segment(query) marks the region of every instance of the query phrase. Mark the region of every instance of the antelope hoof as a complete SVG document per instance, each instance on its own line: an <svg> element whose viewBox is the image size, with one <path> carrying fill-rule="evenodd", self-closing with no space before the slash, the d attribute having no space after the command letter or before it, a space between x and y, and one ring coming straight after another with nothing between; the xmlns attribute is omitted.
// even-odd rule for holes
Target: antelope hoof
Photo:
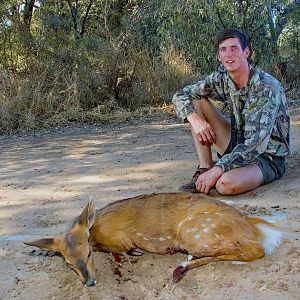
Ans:
<svg viewBox="0 0 300 300"><path fill-rule="evenodd" d="M182 266L179 266L174 270L173 275L173 283L175 284L179 282L184 276L187 271L187 268Z"/></svg>
<svg viewBox="0 0 300 300"><path fill-rule="evenodd" d="M144 251L138 248L135 248L130 250L126 253L129 255L136 256L140 256L144 254Z"/></svg>

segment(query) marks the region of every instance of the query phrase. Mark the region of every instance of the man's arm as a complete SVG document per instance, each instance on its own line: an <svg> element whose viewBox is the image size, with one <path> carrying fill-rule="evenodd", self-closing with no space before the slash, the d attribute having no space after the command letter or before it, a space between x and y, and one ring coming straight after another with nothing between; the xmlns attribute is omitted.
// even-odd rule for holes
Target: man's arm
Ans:
<svg viewBox="0 0 300 300"><path fill-rule="evenodd" d="M195 84L187 86L180 90L175 93L171 101L175 104L177 114L180 119L185 122L188 121L187 116L196 111L192 103L193 100L199 100L202 98L210 98L221 101L225 99L224 95L223 86L223 82L222 73L216 72L206 77L205 80L200 81Z"/></svg>

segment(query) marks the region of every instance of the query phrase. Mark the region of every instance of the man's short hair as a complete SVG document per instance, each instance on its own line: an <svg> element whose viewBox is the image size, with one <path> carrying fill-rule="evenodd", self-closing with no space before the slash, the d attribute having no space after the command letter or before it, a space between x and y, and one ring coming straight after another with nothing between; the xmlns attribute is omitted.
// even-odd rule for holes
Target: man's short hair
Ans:
<svg viewBox="0 0 300 300"><path fill-rule="evenodd" d="M243 50L248 47L250 48L249 43L249 39L247 35L243 32L241 30L235 29L227 29L220 31L217 36L216 43L216 47L218 50L219 44L220 44L224 41L230 38L238 38L240 42L241 46Z"/></svg>

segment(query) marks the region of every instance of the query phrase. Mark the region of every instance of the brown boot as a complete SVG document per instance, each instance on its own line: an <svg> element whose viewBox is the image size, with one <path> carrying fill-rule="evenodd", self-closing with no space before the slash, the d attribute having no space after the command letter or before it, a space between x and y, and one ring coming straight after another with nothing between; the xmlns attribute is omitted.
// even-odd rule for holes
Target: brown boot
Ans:
<svg viewBox="0 0 300 300"><path fill-rule="evenodd" d="M199 176L209 170L209 168L200 168L200 166L198 166L197 170L193 176L190 182L179 187L179 190L185 192L189 192L194 193L198 192L195 184Z"/></svg>

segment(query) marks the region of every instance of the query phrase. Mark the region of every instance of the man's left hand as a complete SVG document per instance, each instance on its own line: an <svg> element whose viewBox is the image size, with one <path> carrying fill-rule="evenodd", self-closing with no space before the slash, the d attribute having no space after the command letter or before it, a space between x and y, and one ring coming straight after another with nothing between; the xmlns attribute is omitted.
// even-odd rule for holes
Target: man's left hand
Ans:
<svg viewBox="0 0 300 300"><path fill-rule="evenodd" d="M211 188L215 185L218 180L224 173L224 172L221 167L215 166L214 167L210 169L204 173L199 176L196 182L196 188L199 192L207 194L209 194Z"/></svg>

